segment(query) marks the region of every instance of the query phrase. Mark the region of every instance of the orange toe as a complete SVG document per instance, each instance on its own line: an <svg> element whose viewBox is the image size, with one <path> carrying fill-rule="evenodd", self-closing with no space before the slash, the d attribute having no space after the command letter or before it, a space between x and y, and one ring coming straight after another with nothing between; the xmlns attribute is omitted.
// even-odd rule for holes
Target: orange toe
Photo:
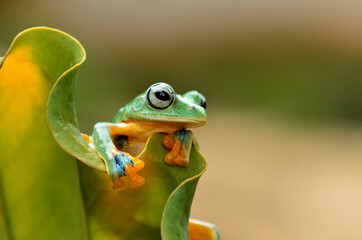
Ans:
<svg viewBox="0 0 362 240"><path fill-rule="evenodd" d="M173 148L174 144L174 135L170 134L166 136L163 139L163 145L168 148L171 149Z"/></svg>
<svg viewBox="0 0 362 240"><path fill-rule="evenodd" d="M134 166L133 167L135 170L137 172L142 169L145 165L143 161L139 159L135 158L133 161Z"/></svg>
<svg viewBox="0 0 362 240"><path fill-rule="evenodd" d="M125 154L131 159L133 163L133 167L136 172L137 172L142 169L145 165L143 161L137 158L132 156L128 153L123 153Z"/></svg>
<svg viewBox="0 0 362 240"><path fill-rule="evenodd" d="M137 174L134 168L129 164L125 167L125 174L128 178L130 182L130 186L131 188L135 188L140 186L144 184L145 183L145 179Z"/></svg>
<svg viewBox="0 0 362 240"><path fill-rule="evenodd" d="M125 182L120 178L118 178L118 181L114 182L112 186L113 189L117 189L123 186L124 186Z"/></svg>
<svg viewBox="0 0 362 240"><path fill-rule="evenodd" d="M176 140L172 149L165 157L165 162L171 165L176 165L176 163L175 161L180 152L181 148L181 142L180 140Z"/></svg>

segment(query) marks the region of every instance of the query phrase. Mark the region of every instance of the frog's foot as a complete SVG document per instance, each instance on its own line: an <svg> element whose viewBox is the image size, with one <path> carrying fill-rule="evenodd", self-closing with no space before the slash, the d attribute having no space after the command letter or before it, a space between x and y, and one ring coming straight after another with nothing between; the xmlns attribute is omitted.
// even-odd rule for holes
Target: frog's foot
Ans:
<svg viewBox="0 0 362 240"><path fill-rule="evenodd" d="M164 137L163 142L164 146L172 150L165 156L165 161L167 164L174 165L178 165L184 167L188 166L191 147L193 143L197 145L196 143L192 132L188 130L183 129L175 133L175 135L171 134L168 135Z"/></svg>
<svg viewBox="0 0 362 240"><path fill-rule="evenodd" d="M112 153L114 155L116 163L116 168L118 175L113 184L113 188L115 189L120 187L124 185L124 181L120 178L126 176L127 176L130 182L130 187L133 188L139 187L145 183L145 179L137 174L136 172L140 170L144 167L144 162L141 160L137 158L133 157L127 153L116 151Z"/></svg>

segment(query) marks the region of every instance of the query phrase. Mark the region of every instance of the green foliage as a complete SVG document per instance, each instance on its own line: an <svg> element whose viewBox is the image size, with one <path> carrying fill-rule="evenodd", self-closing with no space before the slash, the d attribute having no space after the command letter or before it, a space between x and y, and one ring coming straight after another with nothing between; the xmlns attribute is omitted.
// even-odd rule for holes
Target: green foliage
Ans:
<svg viewBox="0 0 362 240"><path fill-rule="evenodd" d="M123 188L119 190L113 190L102 160L80 135L74 107L74 87L78 69L85 59L84 49L74 38L57 30L46 28L32 28L19 34L8 51L0 71L0 106L2 110L0 121L0 239L157 239L161 238L166 239L188 239L188 222L191 204L198 179L206 169L206 161L196 149L192 149L189 167L183 168L164 164L163 159L168 150L162 145L163 134L155 135L150 138L145 150L140 157L146 164L140 174L146 178L145 186L135 189ZM81 163L63 151L55 142L53 136L62 148L88 165ZM48 128L46 118L46 109L53 138Z"/></svg>
<svg viewBox="0 0 362 240"><path fill-rule="evenodd" d="M0 181L2 212L0 216L2 225L0 234L3 239L87 239L87 232L86 221L76 160L64 152L54 141L49 131L46 116L46 110L48 94L55 80L73 64L74 54L71 47L72 43L69 36L63 33L49 29L35 28L19 34L10 48L0 70L0 102L1 108L0 131Z"/></svg>

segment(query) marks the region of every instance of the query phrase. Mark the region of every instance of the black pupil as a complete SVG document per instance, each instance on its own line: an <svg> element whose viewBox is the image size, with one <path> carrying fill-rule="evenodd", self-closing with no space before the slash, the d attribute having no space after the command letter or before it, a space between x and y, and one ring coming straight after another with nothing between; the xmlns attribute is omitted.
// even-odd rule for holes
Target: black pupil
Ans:
<svg viewBox="0 0 362 240"><path fill-rule="evenodd" d="M207 105L207 103L205 97L201 94L199 94L200 98L200 104L206 111Z"/></svg>
<svg viewBox="0 0 362 240"><path fill-rule="evenodd" d="M156 98L160 100L165 101L169 100L170 98L169 94L165 91L159 91L155 92L155 94Z"/></svg>
<svg viewBox="0 0 362 240"><path fill-rule="evenodd" d="M201 101L201 105L205 110L207 108L207 104L206 100L202 100L204 101Z"/></svg>

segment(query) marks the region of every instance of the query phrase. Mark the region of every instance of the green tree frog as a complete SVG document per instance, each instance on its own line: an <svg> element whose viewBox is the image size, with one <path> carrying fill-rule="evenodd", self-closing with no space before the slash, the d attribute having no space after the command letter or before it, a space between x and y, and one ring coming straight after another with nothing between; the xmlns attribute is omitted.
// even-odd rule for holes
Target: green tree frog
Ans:
<svg viewBox="0 0 362 240"><path fill-rule="evenodd" d="M206 113L206 100L204 96L196 91L190 91L182 95L176 94L171 86L165 83L156 83L149 87L148 90L138 96L119 110L110 123L106 122L97 123L94 127L93 134L90 136L83 134L83 136L90 146L94 148L105 162L108 174L113 182L113 188L118 188L124 185L124 181L120 178L127 176L129 180L131 189L144 185L145 179L136 173L144 167L144 162L137 157L143 150L148 139L152 134L161 133L167 134L163 140L163 145L171 151L163 159L167 164L180 166L184 167L188 166L191 147L193 145L198 146L193 134L189 129L205 125L207 120Z"/></svg>

